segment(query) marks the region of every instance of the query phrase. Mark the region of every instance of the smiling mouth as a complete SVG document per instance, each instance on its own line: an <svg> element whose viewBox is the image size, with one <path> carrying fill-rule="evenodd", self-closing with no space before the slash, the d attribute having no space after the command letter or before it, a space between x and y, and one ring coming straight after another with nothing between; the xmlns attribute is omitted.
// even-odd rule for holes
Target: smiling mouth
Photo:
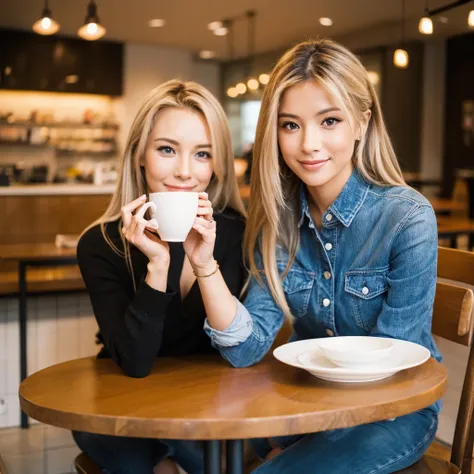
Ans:
<svg viewBox="0 0 474 474"><path fill-rule="evenodd" d="M319 165L327 162L330 159L327 159L323 160L307 160L301 161L299 162L303 165L313 166L314 165Z"/></svg>
<svg viewBox="0 0 474 474"><path fill-rule="evenodd" d="M182 192L191 191L194 189L194 186L185 186L187 187L181 186L177 186L169 185L165 184L165 187L170 191Z"/></svg>

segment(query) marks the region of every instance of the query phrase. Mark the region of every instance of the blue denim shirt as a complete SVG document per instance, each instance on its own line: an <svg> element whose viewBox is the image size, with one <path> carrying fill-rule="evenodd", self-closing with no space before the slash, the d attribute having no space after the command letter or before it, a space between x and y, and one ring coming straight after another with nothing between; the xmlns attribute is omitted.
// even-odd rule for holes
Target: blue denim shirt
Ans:
<svg viewBox="0 0 474 474"><path fill-rule="evenodd" d="M415 190L403 186L382 187L366 182L355 169L339 196L323 215L321 229L318 230L310 214L305 187L301 190L301 214L299 223L300 245L293 265L283 281L283 289L294 318L292 340L334 336L365 335L397 338L418 343L426 347L437 360L442 359L431 334L432 311L436 285L438 237L436 217L430 203ZM205 328L213 344L232 365L242 367L256 363L267 353L283 323L283 313L275 303L265 281L263 287L252 278L246 296L229 328L223 332L212 329L206 321ZM285 270L287 255L280 249L277 253L277 262L280 273ZM261 269L261 259L257 256L257 264Z"/></svg>

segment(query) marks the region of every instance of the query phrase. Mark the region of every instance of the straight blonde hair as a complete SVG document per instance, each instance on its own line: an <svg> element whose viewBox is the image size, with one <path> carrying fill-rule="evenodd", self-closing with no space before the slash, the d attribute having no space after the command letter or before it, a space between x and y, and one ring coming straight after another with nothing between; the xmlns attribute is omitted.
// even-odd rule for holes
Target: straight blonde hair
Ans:
<svg viewBox="0 0 474 474"><path fill-rule="evenodd" d="M291 322L292 316L283 291L282 280L294 262L299 244L299 232L298 228L300 179L286 165L279 150L277 133L279 108L282 96L287 89L301 82L311 80L322 86L338 101L347 117L352 117L355 124L363 124L364 112L371 109L371 117L365 134L356 144L353 159L354 166L367 181L381 186L406 185L385 125L378 98L365 69L357 57L345 47L333 41L324 39L303 42L286 52L280 59L274 69L264 92L257 127L251 176L251 199L249 204L247 224L244 239L244 255L249 265L250 274L261 284L264 275L274 300ZM276 261L278 246L288 253L288 262L283 276L279 274ZM263 263L263 271L256 267L255 251L260 253Z"/></svg>
<svg viewBox="0 0 474 474"><path fill-rule="evenodd" d="M209 127L212 147L213 176L206 191L215 211L220 212L230 207L245 217L246 213L239 191L234 168L234 160L229 129L226 116L219 102L206 88L194 82L184 82L177 80L171 80L153 89L144 100L132 124L120 165L119 179L114 193L104 214L87 228L100 224L103 236L115 252L125 257L134 281L130 253L130 245L122 233L121 208L147 192L147 185L140 162L145 153L148 140L160 111L168 107L188 108L203 115ZM113 243L106 232L106 224L117 220L124 251L120 251Z"/></svg>

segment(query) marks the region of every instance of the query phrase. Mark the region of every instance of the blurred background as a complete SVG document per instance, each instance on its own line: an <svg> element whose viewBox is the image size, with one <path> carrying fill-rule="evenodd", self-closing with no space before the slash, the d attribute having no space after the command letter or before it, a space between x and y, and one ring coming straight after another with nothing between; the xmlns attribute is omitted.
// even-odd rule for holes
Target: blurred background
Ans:
<svg viewBox="0 0 474 474"><path fill-rule="evenodd" d="M157 85L172 78L197 81L210 89L223 104L231 126L235 163L244 200L249 199L248 167L262 95L275 61L289 47L307 38L330 37L351 48L362 60L379 95L387 124L407 182L431 199L439 218L441 243L473 249L474 222L474 0L243 0L232 2L217 0L178 0L163 2L148 0L0 0L0 246L27 245L30 252L42 246L74 247L79 233L105 210L117 179L117 166L132 120L144 96ZM0 254L0 428L14 427L0 432L0 451L13 473L66 473L77 450L68 433L60 429L14 430L21 423L17 393L20 380L20 355L18 261ZM76 265L28 270L27 371L31 373L64 360L96 354L96 323ZM438 437L449 444L451 440L467 354L443 345L450 372L450 391L445 399Z"/></svg>

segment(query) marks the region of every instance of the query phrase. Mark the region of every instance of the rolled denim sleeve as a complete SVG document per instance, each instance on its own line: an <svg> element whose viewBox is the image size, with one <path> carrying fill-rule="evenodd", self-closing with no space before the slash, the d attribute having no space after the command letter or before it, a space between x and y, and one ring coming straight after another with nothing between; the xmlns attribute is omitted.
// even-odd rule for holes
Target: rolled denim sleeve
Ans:
<svg viewBox="0 0 474 474"><path fill-rule="evenodd" d="M253 321L248 311L238 299L234 297L237 303L237 312L230 326L223 331L219 331L211 327L206 318L204 325L204 329L210 338L213 346L217 348L222 347L230 347L235 346L245 341L251 333L253 328Z"/></svg>
<svg viewBox="0 0 474 474"><path fill-rule="evenodd" d="M245 331L249 331L244 340L238 342L234 339L221 338L221 334L214 333L213 343L226 360L235 367L247 367L260 361L270 349L284 321L284 314L274 301L264 277L261 284L252 276L242 305L240 304L235 318L232 324L224 333L230 332L239 333L240 337L245 333L241 327L246 326ZM261 256L257 253L255 259L258 268L262 268ZM251 320L251 324L246 322Z"/></svg>

